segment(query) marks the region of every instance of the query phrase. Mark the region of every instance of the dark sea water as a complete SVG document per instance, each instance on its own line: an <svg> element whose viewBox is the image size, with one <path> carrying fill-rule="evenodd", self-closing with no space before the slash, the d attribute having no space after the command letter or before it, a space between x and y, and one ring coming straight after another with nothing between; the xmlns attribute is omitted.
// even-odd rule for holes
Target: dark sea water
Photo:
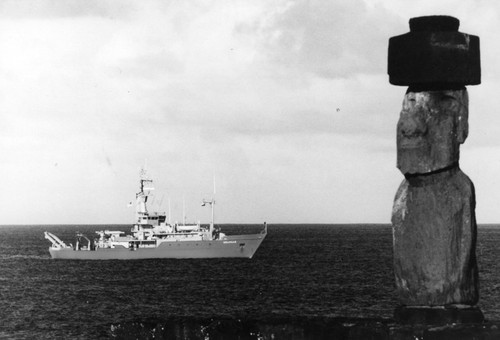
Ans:
<svg viewBox="0 0 500 340"><path fill-rule="evenodd" d="M172 316L221 317L225 316L259 318L278 316L316 316L377 317L390 318L397 303L394 291L392 264L392 236L390 225L358 225L270 225L268 235L252 259L239 259L100 261L51 260L48 251L50 244L43 236L43 231L51 231L67 243L73 242L76 230L92 235L95 230L108 229L128 231L130 226L0 226L0 338L17 339L93 339L109 337L112 325L149 319L165 319ZM478 244L478 259L480 268L481 290L480 306L488 320L500 320L500 226L488 225L479 227ZM221 225L224 232L231 233L252 233L262 227L254 225Z"/></svg>

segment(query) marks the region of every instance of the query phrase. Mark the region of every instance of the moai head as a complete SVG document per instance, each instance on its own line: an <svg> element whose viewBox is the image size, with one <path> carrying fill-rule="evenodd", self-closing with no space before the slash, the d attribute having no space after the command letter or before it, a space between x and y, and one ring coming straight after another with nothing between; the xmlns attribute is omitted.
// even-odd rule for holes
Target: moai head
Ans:
<svg viewBox="0 0 500 340"><path fill-rule="evenodd" d="M420 91L410 88L407 92L403 101L403 106L397 126L397 165L401 172L406 175L431 173L446 168L458 163L459 157L459 145L465 141L468 133L468 95L466 89L454 90Z"/></svg>
<svg viewBox="0 0 500 340"><path fill-rule="evenodd" d="M458 164L459 156L459 145L465 141L468 133L468 96L464 85L480 84L479 37L458 32L459 20L448 16L429 16L410 19L410 33L394 37L389 40L389 56L388 71L391 84L409 86L403 102L403 106L397 128L397 165L403 174L410 175L431 173Z"/></svg>

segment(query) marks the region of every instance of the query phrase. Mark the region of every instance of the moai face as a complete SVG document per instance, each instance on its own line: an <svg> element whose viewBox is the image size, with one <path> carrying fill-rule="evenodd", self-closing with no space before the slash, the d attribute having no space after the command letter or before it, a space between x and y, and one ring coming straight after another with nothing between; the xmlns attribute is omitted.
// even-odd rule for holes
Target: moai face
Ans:
<svg viewBox="0 0 500 340"><path fill-rule="evenodd" d="M427 174L451 166L459 161L459 145L465 141L468 133L468 95L466 89L456 90L422 91L414 92L410 89L405 96L397 127L397 166L404 175Z"/></svg>

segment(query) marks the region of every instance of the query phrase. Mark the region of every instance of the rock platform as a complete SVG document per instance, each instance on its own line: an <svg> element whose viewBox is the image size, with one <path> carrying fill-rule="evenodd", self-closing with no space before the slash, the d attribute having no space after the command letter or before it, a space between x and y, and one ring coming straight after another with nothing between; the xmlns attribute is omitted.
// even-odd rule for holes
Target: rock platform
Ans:
<svg viewBox="0 0 500 340"><path fill-rule="evenodd" d="M492 340L500 339L500 322L487 322L460 324L438 325L398 324L392 319L333 317L306 317L302 318L273 316L268 318L250 319L226 317L214 318L175 317L163 319L139 320L110 325L109 332L110 338L121 339L174 339L241 340L262 339L311 340L333 339L360 340L466 340L470 339L479 340Z"/></svg>

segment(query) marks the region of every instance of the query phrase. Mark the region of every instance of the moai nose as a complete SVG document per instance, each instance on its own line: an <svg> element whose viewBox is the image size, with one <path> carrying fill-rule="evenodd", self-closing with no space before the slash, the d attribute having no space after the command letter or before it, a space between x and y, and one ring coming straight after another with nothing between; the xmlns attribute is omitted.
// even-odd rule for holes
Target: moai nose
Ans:
<svg viewBox="0 0 500 340"><path fill-rule="evenodd" d="M401 119L399 125L399 131L403 136L408 137L413 137L422 136L427 133L427 126L424 121L419 111L417 113L409 115L406 117Z"/></svg>

